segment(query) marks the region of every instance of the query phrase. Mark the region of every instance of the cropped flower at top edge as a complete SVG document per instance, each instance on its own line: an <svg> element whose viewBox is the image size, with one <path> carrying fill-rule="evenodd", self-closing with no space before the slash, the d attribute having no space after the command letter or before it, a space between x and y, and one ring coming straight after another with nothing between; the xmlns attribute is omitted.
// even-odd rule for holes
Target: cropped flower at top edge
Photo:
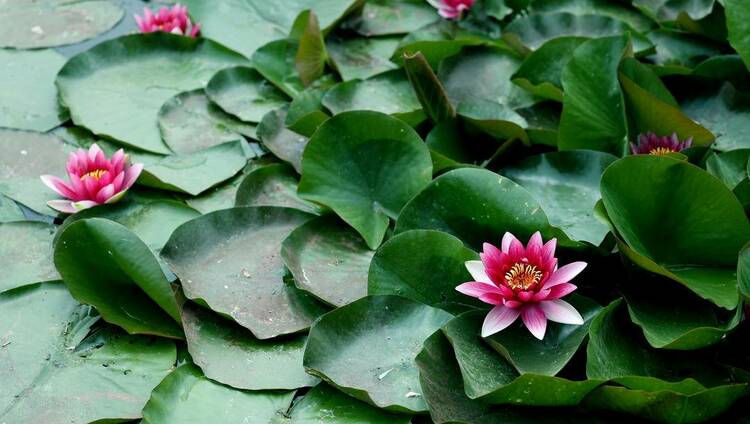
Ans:
<svg viewBox="0 0 750 424"><path fill-rule="evenodd" d="M544 337L548 320L565 324L583 324L583 319L579 312L570 304L560 299L578 288L569 282L587 266L586 262L574 262L559 268L555 255L556 239L552 239L544 244L540 232L534 233L525 247L513 234L506 232L502 240L501 250L489 243L485 243L479 261L467 261L465 264L474 281L464 283L456 287L457 291L495 306L487 315L482 326L482 337L486 337L501 331L511 325L519 316L532 335L541 341Z"/></svg>
<svg viewBox="0 0 750 424"><path fill-rule="evenodd" d="M44 175L40 177L43 183L56 192L70 200L53 200L48 202L48 206L61 212L71 214L97 205L117 202L135 182L143 169L143 164L129 164L127 156L121 148L108 160L103 152L95 143L88 150L80 149L70 154L67 164L69 183L53 175Z"/></svg>
<svg viewBox="0 0 750 424"><path fill-rule="evenodd" d="M439 14L446 19L459 20L462 18L464 12L469 10L474 4L476 0L427 0L431 5L437 9Z"/></svg>
<svg viewBox="0 0 750 424"><path fill-rule="evenodd" d="M158 12L154 13L149 8L144 8L144 13L143 17L136 15L134 17L141 33L148 33L161 31L191 37L195 37L199 35L200 29L200 24L193 24L189 17L187 7L177 3L171 9L167 7L162 7Z"/></svg>

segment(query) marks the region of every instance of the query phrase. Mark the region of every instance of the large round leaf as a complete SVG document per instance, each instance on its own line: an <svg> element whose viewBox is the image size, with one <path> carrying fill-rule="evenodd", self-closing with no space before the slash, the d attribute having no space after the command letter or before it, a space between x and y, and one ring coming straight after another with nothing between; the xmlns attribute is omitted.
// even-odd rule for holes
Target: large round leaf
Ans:
<svg viewBox="0 0 750 424"><path fill-rule="evenodd" d="M454 289L460 284L472 280L464 265L466 261L478 259L477 254L464 246L460 240L449 234L432 230L415 230L398 234L383 244L375 254L369 268L368 293L374 295L394 294L402 296L432 306L452 311L483 304L458 292Z"/></svg>
<svg viewBox="0 0 750 424"><path fill-rule="evenodd" d="M301 289L334 306L342 306L367 295L367 273L373 253L358 234L335 217L327 216L314 219L296 229L283 241L281 253L285 264L294 277L295 284Z"/></svg>
<svg viewBox="0 0 750 424"><path fill-rule="evenodd" d="M53 51L46 50L29 52L6 50L0 50L0 92L4 93L0 99L0 108L3 112L0 116L0 127L41 131L47 131L58 125L68 117L59 105L57 99L57 91L54 85L55 76L65 62L65 58ZM3 19L2 5L0 6L0 23ZM4 37L0 31L0 41Z"/></svg>
<svg viewBox="0 0 750 424"><path fill-rule="evenodd" d="M312 389L302 398L296 402L289 414L292 422L296 424L358 424L362 423L375 424L407 424L411 422L411 418L407 415L387 412L350 397L322 382Z"/></svg>
<svg viewBox="0 0 750 424"><path fill-rule="evenodd" d="M342 80L347 81L355 79L366 79L375 75L397 68L395 64L389 60L398 45L400 37L356 38L350 38L342 39L329 37L326 47L332 61Z"/></svg>
<svg viewBox="0 0 750 424"><path fill-rule="evenodd" d="M154 389L148 402L144 407L142 424L175 424L211 422L234 423L270 423L290 406L295 392L255 392L236 390L211 381L202 374L199 368L190 364L181 366L172 372Z"/></svg>
<svg viewBox="0 0 750 424"><path fill-rule="evenodd" d="M15 0L0 4L0 47L23 48L27 49L59 46L76 43L86 40L110 29L118 23L123 17L123 10L111 1L95 0L79 2L72 2L64 0L48 0L44 1L30 0Z"/></svg>
<svg viewBox="0 0 750 424"><path fill-rule="evenodd" d="M205 36L216 40L248 57L261 46L271 41L286 37L298 15L305 10L311 10L319 19L321 28L328 29L356 4L356 0L289 0L284 2L283 6L269 3L265 0L226 0L218 4L197 0L188 0L183 2L189 7L191 14L197 21L202 23L202 32Z"/></svg>
<svg viewBox="0 0 750 424"><path fill-rule="evenodd" d="M419 412L427 409L421 394L418 379L418 373L414 360L424 340L453 316L446 312L397 296L369 296L325 314L311 329L304 357L304 364L307 369L350 395L384 409L399 412Z"/></svg>
<svg viewBox="0 0 750 424"><path fill-rule="evenodd" d="M126 36L103 42L93 48L70 59L58 74L57 83L62 101L69 107L73 121L99 135L111 138L128 145L152 152L166 154L169 150L160 137L156 119L159 110L166 101L180 92L202 88L217 71L228 66L240 64L245 61L242 57L207 39L201 38L194 39L166 33L151 33Z"/></svg>
<svg viewBox="0 0 750 424"><path fill-rule="evenodd" d="M563 90L565 94L559 132L558 145L561 150L581 149L600 150L620 156L626 151L627 126L625 105L617 74L619 64L628 47L628 38L623 36L589 40L575 50L572 57L563 70L562 79Z"/></svg>
<svg viewBox="0 0 750 424"><path fill-rule="evenodd" d="M615 228L629 248L623 252L640 265L653 272L660 273L685 285L700 296L728 309L734 309L738 302L736 278L734 274L738 252L750 237L750 224L739 202L722 182L694 165L681 160L650 155L638 155L619 160L610 166L602 176L601 189L604 206Z"/></svg>
<svg viewBox="0 0 750 424"><path fill-rule="evenodd" d="M12 222L8 223L0 223L0 270L0 292L35 283L59 280L59 275L54 266L52 255L52 241L56 227L50 224L39 222Z"/></svg>
<svg viewBox="0 0 750 424"><path fill-rule="evenodd" d="M75 149L54 135L31 132L7 130L0 129L0 193L41 214L56 216L57 212L47 206L46 202L59 196L41 183L38 176L47 174L64 176L68 154Z"/></svg>
<svg viewBox="0 0 750 424"><path fill-rule="evenodd" d="M134 234L120 224L102 218L93 218L74 222L65 228L55 244L54 262L74 298L83 303L95 306L105 320L120 326L132 334L152 334L181 339L180 316L174 293L157 260L149 248Z"/></svg>
<svg viewBox="0 0 750 424"><path fill-rule="evenodd" d="M396 70L380 74L365 80L353 80L341 83L330 89L323 98L322 104L334 114L338 114L349 111L364 110L374 111L392 115L415 127L426 118L421 105L403 70Z"/></svg>
<svg viewBox="0 0 750 424"><path fill-rule="evenodd" d="M242 122L224 112L210 101L202 89L180 93L168 100L159 110L158 121L160 133L164 141L171 150L179 154L191 153L230 141L241 140L242 136L249 137L255 137L255 128L251 125Z"/></svg>
<svg viewBox="0 0 750 424"><path fill-rule="evenodd" d="M396 218L403 205L430 182L432 171L432 164L428 150L417 133L403 122L381 113L365 111L355 111L337 115L321 125L309 142L304 152L302 177L298 190L303 198L321 203L330 208L362 235L370 248L375 249L381 243L389 224L389 218Z"/></svg>
<svg viewBox="0 0 750 424"><path fill-rule="evenodd" d="M536 231L549 232L550 228L546 215L532 195L520 186L506 178L487 170L481 169L465 168L449 172L439 177L406 205L399 216L396 224L395 233L399 233L413 229L431 229L446 232L457 237L469 246L479 250L484 242L489 242L497 245L505 232L510 232L520 239L527 239Z"/></svg>
<svg viewBox="0 0 750 424"><path fill-rule="evenodd" d="M61 424L98 422L102 421L121 422L140 418L142 409L151 391L170 370L176 359L175 345L166 339L138 336L129 336L111 327L98 328L89 334L91 326L99 319L89 307L81 306L73 299L61 283L28 286L0 294L0 344L2 348L2 365L0 369L0 422L13 423L38 423Z"/></svg>
<svg viewBox="0 0 750 424"><path fill-rule="evenodd" d="M571 239L588 242L599 246L608 232L608 228L594 217L593 210L596 203L600 198L599 184L602 172L617 158L607 153L591 151L563 151L529 157L511 168L505 168L501 172L527 189L539 202L547 213L551 224L563 230Z"/></svg>
<svg viewBox="0 0 750 424"><path fill-rule="evenodd" d="M286 104L287 100L284 94L268 82L254 69L242 66L223 69L213 76L206 87L206 92L210 99L228 113L234 115L247 122L260 122L265 114Z"/></svg>
<svg viewBox="0 0 750 424"><path fill-rule="evenodd" d="M292 168L285 164L273 164L258 168L247 174L237 189L235 206L275 206L293 208L317 215L322 213L325 209L316 204L299 198L297 194L297 176Z"/></svg>
<svg viewBox="0 0 750 424"><path fill-rule="evenodd" d="M314 377L306 374L302 364L302 359L306 337L301 335L282 340L262 341L257 339L246 329L203 308L188 302L183 307L183 324L189 352L195 364L199 366L208 378L239 389L266 390L294 389L314 385L318 380Z"/></svg>
<svg viewBox="0 0 750 424"><path fill-rule="evenodd" d="M325 308L285 279L285 271L280 254L281 242L295 229L313 216L297 210L277 207L240 207L214 212L185 223L176 230L163 250L161 255L181 281L186 296L235 321L247 328L260 340L305 330L318 316L325 312Z"/></svg>
<svg viewBox="0 0 750 424"><path fill-rule="evenodd" d="M746 136L750 130L750 118L748 118L750 111L750 98L738 91L729 83L725 83L718 91L706 93L699 92L695 95L689 96L681 105L683 111L691 118L698 121L716 135L716 141L713 146L716 150L729 151L742 148L750 148L750 142Z"/></svg>

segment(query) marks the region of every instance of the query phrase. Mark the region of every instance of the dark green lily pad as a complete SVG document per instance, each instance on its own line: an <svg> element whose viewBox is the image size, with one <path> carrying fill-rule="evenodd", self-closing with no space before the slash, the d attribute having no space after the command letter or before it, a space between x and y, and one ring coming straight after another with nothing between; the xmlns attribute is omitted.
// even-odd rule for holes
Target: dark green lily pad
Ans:
<svg viewBox="0 0 750 424"><path fill-rule="evenodd" d="M414 230L401 233L388 240L376 252L369 269L368 293L372 295L383 295L390 294L402 296L425 304L450 311L482 306L482 303L455 290L456 286L473 279L464 266L465 262L478 259L477 254L463 245L462 241L449 234L432 230Z"/></svg>
<svg viewBox="0 0 750 424"><path fill-rule="evenodd" d="M132 334L150 334L182 339L182 330L179 325L180 315L174 292L152 252L138 237L120 224L101 218L92 218L74 222L66 227L55 244L54 263L74 298L83 303L95 306L105 320L121 327Z"/></svg>
<svg viewBox="0 0 750 424"><path fill-rule="evenodd" d="M303 362L309 373L314 374L350 395L389 411L409 413L427 411L427 406L422 398L418 380L418 373L414 360L424 340L453 317L446 312L397 296L368 296L328 313L315 323L310 332ZM340 361L345 358L347 366L342 367Z"/></svg>
<svg viewBox="0 0 750 424"><path fill-rule="evenodd" d="M306 336L300 335L280 340L264 341L256 339L248 330L197 305L187 302L183 307L183 324L189 352L195 364L199 366L205 375L213 380L239 389L260 390L285 390L316 385L318 379L306 373L302 365L302 359Z"/></svg>
<svg viewBox="0 0 750 424"><path fill-rule="evenodd" d="M362 235L370 248L375 249L382 241L389 224L389 218L395 218L405 203L426 186L431 179L432 165L428 150L417 133L402 121L377 112L367 111L355 111L340 114L323 123L305 148L302 165L303 171L298 190L302 198L320 203L330 208Z"/></svg>
<svg viewBox="0 0 750 424"><path fill-rule="evenodd" d="M298 173L301 173L302 154L309 139L286 128L285 121L288 112L282 110L278 110L269 113L264 116L258 127L257 135L263 143L265 147L273 153L278 158L291 164Z"/></svg>
<svg viewBox="0 0 750 424"><path fill-rule="evenodd" d="M140 418L142 409L154 387L168 374L176 359L175 345L166 339L138 336L129 336L111 327L90 329L99 317L88 307L79 305L60 282L25 287L0 294L0 338L4 366L0 368L0 421L10 423L85 423L101 421L122 422Z"/></svg>
<svg viewBox="0 0 750 424"><path fill-rule="evenodd" d="M398 218L394 232L397 234L411 229L430 229L442 231L456 236L470 247L479 250L485 241L498 245L503 234L507 231L516 235L519 239L526 240L536 231L548 233L550 227L546 215L532 195L520 186L506 178L487 170L481 169L464 168L451 171L437 178L403 208Z"/></svg>
<svg viewBox="0 0 750 424"><path fill-rule="evenodd" d="M235 321L252 332L256 338L265 339L298 332L308 328L317 317L325 312L325 308L285 279L285 271L280 254L281 243L295 228L309 220L313 216L294 209L274 207L241 207L217 211L192 220L177 228L160 255L180 279L186 296Z"/></svg>
<svg viewBox="0 0 750 424"><path fill-rule="evenodd" d="M84 126L98 135L113 139L127 145L155 153L166 154L171 153L161 139L156 119L161 106L173 96L182 92L202 88L217 71L229 66L242 64L246 60L239 55L214 42L204 38L190 38L161 32L157 33L129 35L106 41L70 59L58 74L57 82L62 102L69 107L72 120L78 125Z"/></svg>
<svg viewBox="0 0 750 424"><path fill-rule="evenodd" d="M750 158L750 149L739 149L721 153L714 153L709 156L706 161L706 168L708 172L723 181L728 188L732 190L739 185L741 181L748 178L747 165Z"/></svg>
<svg viewBox="0 0 750 424"><path fill-rule="evenodd" d="M143 424L179 424L189 422L209 422L214 421L230 423L252 422L257 423L269 423L289 407L294 396L294 391L280 392L255 392L236 390L211 381L202 374L199 368L191 364L185 364L174 370L155 388L143 410Z"/></svg>
<svg viewBox="0 0 750 424"><path fill-rule="evenodd" d="M740 293L744 296L745 299L750 299L750 245L745 245L740 253L737 269L737 273Z"/></svg>
<svg viewBox="0 0 750 424"><path fill-rule="evenodd" d="M199 196L185 200L187 204L204 214L218 210L225 209L233 207L235 203L236 193L239 186L244 179L246 175L259 167L271 164L276 163L275 159L267 155L260 158L255 158L248 161L248 163L239 174L218 186L208 190Z"/></svg>
<svg viewBox="0 0 750 424"><path fill-rule="evenodd" d="M623 252L640 266L681 283L700 296L724 308L735 309L738 301L735 271L737 253L750 237L750 224L739 201L722 182L694 165L681 160L650 155L638 155L621 159L610 166L602 176L601 190L604 206L618 234L627 245Z"/></svg>
<svg viewBox="0 0 750 424"><path fill-rule="evenodd" d="M380 37L376 38L329 38L326 45L329 54L342 80L347 81L358 79L365 79L390 70L396 69L397 65L389 60L399 43L401 37Z"/></svg>
<svg viewBox="0 0 750 424"><path fill-rule="evenodd" d="M574 50L588 39L581 37L570 36L551 39L543 44L528 56L511 78L513 82L535 95L560 102L563 100L562 84L561 80L564 67L569 61Z"/></svg>
<svg viewBox="0 0 750 424"><path fill-rule="evenodd" d="M224 112L215 105L209 101L203 90L196 90L178 94L169 100L161 107L158 117L159 130L164 141L173 152L180 154L187 154L230 141L241 140L243 136L254 138L256 130L254 126L242 122Z"/></svg>
<svg viewBox="0 0 750 424"><path fill-rule="evenodd" d="M730 43L741 56L746 65L750 63L750 37L748 37L748 17L750 17L750 6L741 0L729 0L724 3L726 10L726 17L729 40Z"/></svg>
<svg viewBox="0 0 750 424"><path fill-rule="evenodd" d="M603 171L617 158L607 153L581 150L549 153L530 157L511 168L502 169L501 173L517 182L530 192L540 203L548 214L551 224L561 229L572 239L598 245L603 241L608 232L608 228L594 217L593 210L596 203L601 197L599 183Z"/></svg>
<svg viewBox="0 0 750 424"><path fill-rule="evenodd" d="M8 223L0 223L0 247L0 292L35 283L59 280L60 276L54 266L53 259L52 240L56 230L55 225L39 222L10 222Z"/></svg>
<svg viewBox="0 0 750 424"><path fill-rule="evenodd" d="M261 76L257 71L249 67L239 66L221 70L213 76L206 87L206 93L210 99L224 110L246 122L260 122L265 114L286 104L288 101L285 95Z"/></svg>
<svg viewBox="0 0 750 424"><path fill-rule="evenodd" d="M289 165L283 164L272 164L254 170L247 175L237 189L235 206L275 206L291 208L318 215L323 213L324 209L317 204L303 200L297 194L297 175Z"/></svg>
<svg viewBox="0 0 750 424"><path fill-rule="evenodd" d="M50 0L46 1L26 0L15 0L0 5L0 47L27 49L59 46L77 43L94 37L114 27L123 17L123 10L116 4L110 1L103 1L99 0L80 2L72 2L64 0Z"/></svg>
<svg viewBox="0 0 750 424"><path fill-rule="evenodd" d="M283 241L281 253L285 264L294 277L295 284L301 289L334 306L343 306L365 296L367 292L368 270L374 252L370 250L358 234L335 217L326 216L311 220L295 230Z"/></svg>
<svg viewBox="0 0 750 424"><path fill-rule="evenodd" d="M295 403L289 414L291 421L296 424L358 424L362 423L375 424L410 424L411 418L407 415L390 413L374 407L348 396L324 383L320 383L309 391L305 396Z"/></svg>
<svg viewBox="0 0 750 424"><path fill-rule="evenodd" d="M290 38L270 42L256 50L251 57L251 61L255 69L265 78L290 97L294 98L298 94L303 91L305 87L301 80L296 67L296 57L299 46L298 40Z"/></svg>
<svg viewBox="0 0 750 424"><path fill-rule="evenodd" d="M0 116L0 127L25 130L48 131L67 119L67 114L60 106L57 100L57 91L54 84L55 77L65 62L65 58L54 51L47 50L26 52L22 51L0 50L0 90L3 94L0 100L0 108L3 112ZM0 22L3 21L3 6L0 6ZM3 38L2 30L0 29L0 44ZM0 23L1 28L8 28Z"/></svg>

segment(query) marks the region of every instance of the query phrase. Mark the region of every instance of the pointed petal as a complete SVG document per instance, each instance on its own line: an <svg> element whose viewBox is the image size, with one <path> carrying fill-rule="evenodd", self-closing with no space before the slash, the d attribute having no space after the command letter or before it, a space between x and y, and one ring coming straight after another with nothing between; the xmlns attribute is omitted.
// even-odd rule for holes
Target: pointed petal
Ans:
<svg viewBox="0 0 750 424"><path fill-rule="evenodd" d="M549 293L546 297L546 300L551 300L558 299L567 295L571 293L577 289L576 285L568 283L562 283L549 288ZM539 300L545 300L544 298Z"/></svg>
<svg viewBox="0 0 750 424"><path fill-rule="evenodd" d="M48 206L53 209L63 213L72 214L77 212L77 209L74 207L72 202L68 200L52 200L47 202Z"/></svg>
<svg viewBox="0 0 750 424"><path fill-rule="evenodd" d="M478 298L486 293L495 293L500 294L499 289L493 285L488 284L480 282L467 282L463 283L456 287L457 291L468 296Z"/></svg>
<svg viewBox="0 0 750 424"><path fill-rule="evenodd" d="M115 194L115 188L113 184L108 184L99 190L99 192L97 193L95 201L100 204L105 203Z"/></svg>
<svg viewBox="0 0 750 424"><path fill-rule="evenodd" d="M74 201L73 206L76 210L76 212L79 211L93 207L98 205L98 203L94 201L86 200L82 200L84 201L75 202Z"/></svg>
<svg viewBox="0 0 750 424"><path fill-rule="evenodd" d="M141 173L143 169L143 164L134 164L129 167L125 172L125 178L122 185L122 189L124 190L128 189L134 184L138 177Z"/></svg>
<svg viewBox="0 0 750 424"><path fill-rule="evenodd" d="M540 340L543 339L546 331L547 321L545 314L539 306L535 305L527 305L520 314L524 323L533 336Z"/></svg>
<svg viewBox="0 0 750 424"><path fill-rule="evenodd" d="M488 314L484 320L481 332L482 337L487 337L500 331L501 331L511 325L519 316L519 311L516 309L508 308L499 304L493 308Z"/></svg>
<svg viewBox="0 0 750 424"><path fill-rule="evenodd" d="M517 240L515 236L509 232L506 232L503 237L502 240L501 245L501 249L506 255L509 251L512 241Z"/></svg>
<svg viewBox="0 0 750 424"><path fill-rule="evenodd" d="M544 301L539 303L539 306L542 310L547 318L552 321L564 324L569 324L580 325L584 323L583 317L580 314L573 306L562 300L558 299L556 300Z"/></svg>
<svg viewBox="0 0 750 424"><path fill-rule="evenodd" d="M70 187L61 179L58 177L50 175L43 175L39 177L43 183L54 191L62 196L72 199L75 198L75 191Z"/></svg>
<svg viewBox="0 0 750 424"><path fill-rule="evenodd" d="M544 284L543 288L549 288L559 284L566 283L573 279L581 272L587 267L587 263L578 261L568 264L556 270Z"/></svg>
<svg viewBox="0 0 750 424"><path fill-rule="evenodd" d="M474 280L478 282L489 284L494 286L494 284L486 273L484 265L482 261L472 260L474 261L466 261L465 264L466 269L468 270Z"/></svg>

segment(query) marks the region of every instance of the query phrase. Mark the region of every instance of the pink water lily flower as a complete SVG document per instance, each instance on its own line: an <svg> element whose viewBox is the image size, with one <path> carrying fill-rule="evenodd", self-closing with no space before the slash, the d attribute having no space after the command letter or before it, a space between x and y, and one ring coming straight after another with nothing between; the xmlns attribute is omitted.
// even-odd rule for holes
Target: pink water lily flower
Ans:
<svg viewBox="0 0 750 424"><path fill-rule="evenodd" d="M481 261L468 261L464 264L475 281L463 283L455 289L460 292L479 299L484 302L495 306L486 316L481 331L482 337L487 337L508 327L520 316L523 322L533 336L540 340L544 337L548 320L565 324L583 324L583 318L574 307L560 298L574 291L577 287L569 282L587 266L586 262L575 262L559 268L555 256L556 238L544 243L539 232L534 233L525 247L513 234L505 232L500 249L489 243L483 244L483 251L480 255Z"/></svg>
<svg viewBox="0 0 750 424"><path fill-rule="evenodd" d="M657 136L655 133L649 132L648 133L639 135L639 144L630 143L631 152L634 154L664 155L675 152L679 152L692 146L692 137L684 141L680 141L676 133L674 133L670 136Z"/></svg>
<svg viewBox="0 0 750 424"><path fill-rule="evenodd" d="M447 19L460 20L462 17L464 12L470 9L476 1L474 0L427 0L434 7L438 9L438 13L443 17Z"/></svg>
<svg viewBox="0 0 750 424"><path fill-rule="evenodd" d="M143 164L129 164L127 155L120 149L113 155L111 159L107 159L104 152L94 143L88 150L80 149L70 154L67 164L67 172L70 181L67 183L60 178L50 175L44 175L40 177L44 184L69 200L53 200L46 203L52 208L61 212L71 214L97 205L117 202L135 182L143 169Z"/></svg>
<svg viewBox="0 0 750 424"><path fill-rule="evenodd" d="M187 6L183 6L178 3L171 8L163 7L155 14L149 8L144 8L144 17L136 15L134 16L141 33L148 33L161 31L181 35L192 37L196 37L199 33L200 29L200 24L193 25L188 14Z"/></svg>

